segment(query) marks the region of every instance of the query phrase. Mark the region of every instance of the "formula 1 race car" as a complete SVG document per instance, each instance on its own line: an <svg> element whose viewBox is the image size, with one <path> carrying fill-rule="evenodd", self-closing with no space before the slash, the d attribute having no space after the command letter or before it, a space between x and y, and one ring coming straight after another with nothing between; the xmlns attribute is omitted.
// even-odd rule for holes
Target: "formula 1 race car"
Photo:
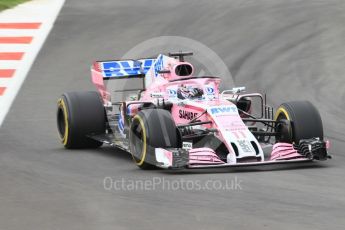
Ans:
<svg viewBox="0 0 345 230"><path fill-rule="evenodd" d="M74 92L64 93L58 101L57 124L62 143L67 149L100 147L104 143L123 149L131 154L136 165L143 169L156 167L173 169L182 168L211 168L304 162L308 162L330 158L327 151L329 144L324 138L321 118L316 108L309 101L296 101L283 103L276 111L266 104L266 97L258 93L247 94L244 87L238 87L220 92L221 78L213 76L194 76L194 67L188 62L184 61L185 56L193 54L186 52L179 52L166 55L161 54L156 58L133 60L95 61L91 68L93 82L99 92Z"/></svg>

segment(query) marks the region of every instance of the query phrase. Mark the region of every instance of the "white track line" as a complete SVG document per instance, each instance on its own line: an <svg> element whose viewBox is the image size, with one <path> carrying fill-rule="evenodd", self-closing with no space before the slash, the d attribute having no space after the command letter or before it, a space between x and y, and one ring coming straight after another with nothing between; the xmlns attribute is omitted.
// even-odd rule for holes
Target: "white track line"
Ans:
<svg viewBox="0 0 345 230"><path fill-rule="evenodd" d="M35 30L29 29L0 29L0 37L5 36L34 36L35 34ZM1 16L1 12L0 14ZM3 20L2 22L4 22Z"/></svg>
<svg viewBox="0 0 345 230"><path fill-rule="evenodd" d="M0 52L23 52L27 53L28 52L32 49L31 44L8 44L4 45L0 45ZM1 62L0 67L3 68L2 61Z"/></svg>
<svg viewBox="0 0 345 230"><path fill-rule="evenodd" d="M20 45L24 49L17 48L13 48L12 52L18 51L24 51L26 52L23 59L19 61L4 61L0 60L0 68L3 69L7 68L12 69L17 69L13 77L9 79L1 79L0 86L4 86L8 87L5 92L0 98L0 125L1 125L12 104L34 61L37 55L49 33L58 14L63 5L65 0L33 0L33 1L22 4L13 9L7 10L0 13L0 23L12 23L17 22L19 23L38 22L42 23L39 29L31 30L26 30L20 29L16 30L10 29L0 29L0 36L33 36L34 38L28 48L26 45ZM8 51L4 44L1 44L1 48L0 52ZM8 45L9 48L14 46Z"/></svg>
<svg viewBox="0 0 345 230"><path fill-rule="evenodd" d="M0 67L3 69L18 69L21 64L20 61L1 61Z"/></svg>

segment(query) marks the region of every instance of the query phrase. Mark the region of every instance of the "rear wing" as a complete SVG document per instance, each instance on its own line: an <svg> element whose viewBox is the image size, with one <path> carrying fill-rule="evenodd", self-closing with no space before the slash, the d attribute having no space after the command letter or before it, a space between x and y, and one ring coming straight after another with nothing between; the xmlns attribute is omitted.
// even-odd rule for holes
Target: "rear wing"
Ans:
<svg viewBox="0 0 345 230"><path fill-rule="evenodd" d="M131 60L122 60L100 61L95 61L92 67L92 71L94 71L99 72L102 76L104 80L108 80L122 78L143 78L148 71L149 70L156 59L154 58L145 58L147 59Z"/></svg>
<svg viewBox="0 0 345 230"><path fill-rule="evenodd" d="M143 79L143 88L145 88L145 76L152 66L156 59L152 58L144 58L146 59L130 60L119 60L99 61L95 61L91 67L92 81L100 93L100 94L103 99L104 103L108 104L111 103L111 94L107 91L105 83L106 80L111 80L131 78L139 78Z"/></svg>
<svg viewBox="0 0 345 230"><path fill-rule="evenodd" d="M110 95L107 91L104 83L106 80L110 80L132 78L139 78L143 79L143 89L149 86L155 82L167 81L167 79L170 79L183 76L185 77L191 75L193 72L193 67L189 63L181 62L176 59L172 57L161 54L159 54L157 58L146 58L135 60L131 59L127 60L120 60L98 61L94 62L91 67L92 81L95 85L106 103L110 101ZM178 69L181 65L185 67L187 64L189 67L189 71L187 75L177 75L175 71L180 72L180 70ZM184 53L180 53L178 54L172 54L171 56L189 55ZM179 67L178 64L181 64Z"/></svg>

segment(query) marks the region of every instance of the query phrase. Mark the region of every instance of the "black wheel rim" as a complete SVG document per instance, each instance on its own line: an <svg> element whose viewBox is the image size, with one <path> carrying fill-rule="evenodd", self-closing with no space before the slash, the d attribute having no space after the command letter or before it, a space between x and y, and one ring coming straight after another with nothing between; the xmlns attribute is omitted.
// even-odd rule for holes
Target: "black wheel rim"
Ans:
<svg viewBox="0 0 345 230"><path fill-rule="evenodd" d="M57 113L57 124L60 137L63 138L65 134L65 126L66 128L64 113L63 109L60 107L59 106Z"/></svg>

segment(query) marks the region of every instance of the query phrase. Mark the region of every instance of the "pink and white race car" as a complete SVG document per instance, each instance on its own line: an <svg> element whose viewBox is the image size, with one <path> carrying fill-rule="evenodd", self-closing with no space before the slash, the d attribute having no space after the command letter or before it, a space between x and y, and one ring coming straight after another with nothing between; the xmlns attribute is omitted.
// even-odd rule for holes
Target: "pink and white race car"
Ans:
<svg viewBox="0 0 345 230"><path fill-rule="evenodd" d="M210 168L307 162L330 159L327 151L330 144L324 140L322 121L316 108L309 101L296 101L284 103L274 112L273 108L266 105L266 97L258 93L247 94L244 87L234 88L220 92L221 78L213 76L194 76L194 66L184 61L184 57L193 53L180 52L167 55L160 54L157 58L149 58L134 60L96 61L91 68L93 82L99 92L74 92L64 93L58 101L57 124L61 141L66 148L96 148L105 143L130 152L136 165L143 169L155 167L174 169L183 168Z"/></svg>

